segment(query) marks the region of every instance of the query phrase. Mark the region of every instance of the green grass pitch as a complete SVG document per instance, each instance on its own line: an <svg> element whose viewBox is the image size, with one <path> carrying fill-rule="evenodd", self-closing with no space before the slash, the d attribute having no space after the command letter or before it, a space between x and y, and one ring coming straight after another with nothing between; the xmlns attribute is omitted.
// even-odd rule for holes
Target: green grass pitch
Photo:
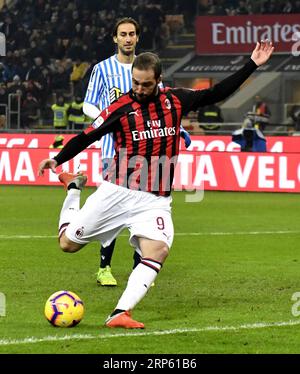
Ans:
<svg viewBox="0 0 300 374"><path fill-rule="evenodd" d="M0 291L6 295L6 317L0 317L0 353L92 353L103 354L124 353L161 354L240 353L300 353L300 316L292 315L292 295L300 290L300 199L298 194L205 192L204 201L197 203L185 203L185 193L173 193L173 219L176 233L170 254L154 286L134 311L133 317L145 323L147 329L140 331L104 328L104 320L113 309L124 288L132 266L132 250L128 243L128 233L124 231L118 239L112 263L114 274L118 281L118 288L104 288L96 285L96 273L99 261L99 243L91 243L75 255L64 253L59 249L56 237L58 217L65 192L63 188L0 186L1 223L0 228ZM79 325L73 328L54 328L46 321L43 312L45 302L52 293L63 289L68 289L77 293L85 302L85 317ZM91 188L83 191L83 199L93 192Z"/></svg>

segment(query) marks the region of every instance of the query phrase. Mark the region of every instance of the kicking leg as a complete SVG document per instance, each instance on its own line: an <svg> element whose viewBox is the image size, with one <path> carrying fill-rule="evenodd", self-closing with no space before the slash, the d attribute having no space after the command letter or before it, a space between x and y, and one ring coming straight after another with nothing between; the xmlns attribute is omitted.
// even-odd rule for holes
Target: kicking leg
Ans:
<svg viewBox="0 0 300 374"><path fill-rule="evenodd" d="M59 242L60 246L63 251L72 253L78 251L85 245L76 243L67 238L65 232L69 224L74 217L80 209L80 199L81 191L87 180L87 177L81 174L61 173L59 176L59 180L63 183L67 191L67 195L65 199L61 210L59 222Z"/></svg>

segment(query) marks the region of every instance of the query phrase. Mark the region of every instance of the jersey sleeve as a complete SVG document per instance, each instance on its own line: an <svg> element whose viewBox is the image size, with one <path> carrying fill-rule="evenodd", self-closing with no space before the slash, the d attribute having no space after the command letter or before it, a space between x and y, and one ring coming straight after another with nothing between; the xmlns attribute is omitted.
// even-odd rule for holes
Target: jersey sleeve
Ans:
<svg viewBox="0 0 300 374"><path fill-rule="evenodd" d="M178 97L182 105L182 112L184 116L191 111L197 111L199 107L200 107L216 103L222 101L228 97L235 92L248 77L256 70L257 66L251 58L243 67L233 74L229 76L220 82L209 89L197 90L182 88L173 89L171 90L174 95Z"/></svg>
<svg viewBox="0 0 300 374"><path fill-rule="evenodd" d="M114 131L118 128L120 121L121 116L125 113L121 110L109 111L110 107L103 110L99 116L91 125L78 135L72 138L64 147L57 156L53 159L57 161L57 165L60 165L65 162L73 158L78 154L85 149L90 145L96 141L101 139L101 137L109 133Z"/></svg>
<svg viewBox="0 0 300 374"><path fill-rule="evenodd" d="M94 66L94 67L90 77L86 93L84 101L86 103L92 104L98 107L99 107L100 97L102 94L104 89L103 78L101 71L100 65L98 64Z"/></svg>

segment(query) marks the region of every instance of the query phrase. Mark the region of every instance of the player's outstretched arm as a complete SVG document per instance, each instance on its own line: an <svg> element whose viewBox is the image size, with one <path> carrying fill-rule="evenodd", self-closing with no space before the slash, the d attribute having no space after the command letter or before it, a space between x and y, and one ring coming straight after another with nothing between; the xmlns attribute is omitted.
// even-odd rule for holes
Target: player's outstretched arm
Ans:
<svg viewBox="0 0 300 374"><path fill-rule="evenodd" d="M267 62L271 56L274 50L274 47L270 41L266 40L262 40L261 43L257 42L256 46L252 53L251 58L255 63L258 66L260 66Z"/></svg>
<svg viewBox="0 0 300 374"><path fill-rule="evenodd" d="M44 170L47 169L51 169L54 173L57 171L55 171L57 164L56 160L52 159L45 159L40 162L38 169L38 174L39 176L43 176L44 174Z"/></svg>

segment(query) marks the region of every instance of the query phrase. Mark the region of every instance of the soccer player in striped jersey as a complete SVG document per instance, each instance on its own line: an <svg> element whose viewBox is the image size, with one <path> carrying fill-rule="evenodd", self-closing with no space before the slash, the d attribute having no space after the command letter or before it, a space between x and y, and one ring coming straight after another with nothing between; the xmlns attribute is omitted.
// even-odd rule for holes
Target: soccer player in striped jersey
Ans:
<svg viewBox="0 0 300 374"><path fill-rule="evenodd" d="M115 25L113 31L113 40L117 47L117 53L105 60L95 65L92 72L84 101L83 110L86 115L93 119L97 118L103 110L122 95L128 92L132 86L132 65L135 55L135 51L140 35L140 26L134 19L126 17L119 20ZM111 266L111 261L116 241L115 239L109 246L105 247L101 246L100 253L100 263L97 275L97 283L103 286L116 286L117 282L112 273ZM106 134L101 140L101 150L102 160L103 178L106 179L106 171L115 154L113 134ZM181 135L185 141L186 147L188 147L191 141L188 132L181 127ZM140 259L139 253L134 252L134 267L139 263Z"/></svg>
<svg viewBox="0 0 300 374"><path fill-rule="evenodd" d="M134 59L132 73L132 89L103 111L92 126L70 140L56 157L42 161L39 166L39 175L43 175L45 169L49 168L55 172L56 167L71 159L91 144L109 132L114 132L116 147L115 163L110 167L108 181L103 181L97 190L89 197L84 206L80 209L80 191L86 182L86 176L61 173L59 178L67 186L68 192L61 211L59 226L59 246L66 252L77 252L89 242L99 240L107 245L113 241L122 229L127 228L130 233L130 244L141 252L142 256L141 262L131 272L126 287L115 308L105 322L107 327L136 328L144 328L144 323L133 320L131 313L134 308L144 297L160 271L172 245L174 233L171 211L171 189L177 157L179 153L180 127L182 116L192 111L197 111L199 107L222 101L235 92L259 66L268 61L274 50L271 42L264 41L257 44L249 59L243 67L208 90L193 90L182 88L158 88L161 81L161 64L158 56L152 53L142 53Z"/></svg>

